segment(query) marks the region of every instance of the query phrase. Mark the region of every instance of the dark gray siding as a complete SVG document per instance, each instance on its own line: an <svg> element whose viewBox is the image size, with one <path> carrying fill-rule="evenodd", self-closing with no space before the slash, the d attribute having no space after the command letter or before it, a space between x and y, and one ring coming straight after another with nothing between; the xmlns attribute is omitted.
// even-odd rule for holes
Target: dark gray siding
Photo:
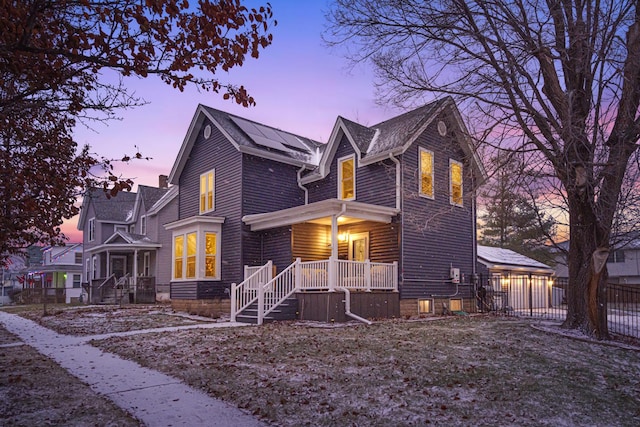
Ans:
<svg viewBox="0 0 640 427"><path fill-rule="evenodd" d="M179 299L190 298L195 294L202 298L207 298L211 295L217 295L222 287L229 288L231 283L239 281L242 277L241 240L241 185L242 169L241 164L242 156L228 140L212 125L212 135L206 141L201 132L209 122L205 121L193 146L187 162L179 178L180 191L178 197L179 220L199 215L199 177L203 173L215 168L215 210L204 215L209 216L224 217L226 221L222 224L221 259L221 281L210 281L182 283L172 283L171 296Z"/></svg>
<svg viewBox="0 0 640 427"><path fill-rule="evenodd" d="M437 295L451 295L458 291L460 296L468 296L468 286L456 287L449 279L450 267L459 268L466 281L470 280L473 269L473 249L475 244L474 225L475 220L472 209L472 193L469 162L465 159L464 154L458 143L451 139L453 131L446 137L441 137L437 132L434 125L428 128L406 152L402 157L403 175L403 197L402 201L403 219L401 240L402 266L401 298L419 298ZM434 200L418 196L418 146L426 148L434 152ZM449 192L449 158L464 162L463 190L464 194L464 207L450 205Z"/></svg>
<svg viewBox="0 0 640 427"><path fill-rule="evenodd" d="M277 267L277 272L280 272L290 265L293 261L291 238L291 227L281 227L271 230L267 230L262 233L263 245L263 260L262 264L266 263L268 260L272 260L274 265Z"/></svg>
<svg viewBox="0 0 640 427"><path fill-rule="evenodd" d="M395 165L390 159L386 161L356 168L356 201L390 207L395 207L396 202L395 195ZM337 163L339 158L354 154L353 148L345 136L339 142L336 153L331 163L330 172L324 179L308 184L309 194L309 203L338 197L338 176Z"/></svg>
<svg viewBox="0 0 640 427"><path fill-rule="evenodd" d="M178 219L178 198L176 197L171 201L156 215L150 218L155 223L156 235L156 241L163 246L157 250L156 274L156 285L168 285L171 279L172 257L172 232L165 229L163 225L174 221ZM150 222L148 222L146 227L150 227Z"/></svg>
<svg viewBox="0 0 640 427"><path fill-rule="evenodd" d="M242 187L243 215L271 212L304 204L304 192L297 186L297 167L251 155L243 154L243 164Z"/></svg>
<svg viewBox="0 0 640 427"><path fill-rule="evenodd" d="M304 204L304 192L297 185L297 167L254 156L243 154L242 197L243 209L242 216L246 215L276 211ZM269 232L251 232L250 227L242 224L242 240L243 264L251 266L262 265L270 259L279 267L286 267L290 261L284 265L285 260L290 260L290 235L289 231ZM271 244L276 243L278 247L289 247L286 253L276 253L270 248L265 248L265 240ZM274 254L278 260L272 259ZM275 235L279 238L274 242Z"/></svg>

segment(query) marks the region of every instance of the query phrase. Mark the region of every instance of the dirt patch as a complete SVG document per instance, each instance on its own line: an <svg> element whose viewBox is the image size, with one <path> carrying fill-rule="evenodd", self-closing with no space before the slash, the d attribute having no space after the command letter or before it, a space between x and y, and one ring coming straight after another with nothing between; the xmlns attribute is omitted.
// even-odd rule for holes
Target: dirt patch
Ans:
<svg viewBox="0 0 640 427"><path fill-rule="evenodd" d="M27 345L0 347L0 400L2 407L0 411L0 426L41 426L50 425L83 427L88 426L141 426L141 423L107 399L95 393L91 389L58 365ZM0 344L20 344L19 339L0 326Z"/></svg>

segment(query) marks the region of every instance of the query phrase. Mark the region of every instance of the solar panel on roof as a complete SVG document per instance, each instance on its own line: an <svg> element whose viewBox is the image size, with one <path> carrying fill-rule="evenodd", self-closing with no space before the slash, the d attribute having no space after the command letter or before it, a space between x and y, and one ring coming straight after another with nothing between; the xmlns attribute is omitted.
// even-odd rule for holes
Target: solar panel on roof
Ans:
<svg viewBox="0 0 640 427"><path fill-rule="evenodd" d="M298 138L293 135L283 132L281 134L282 138L283 137L285 145L308 152L310 151L308 147L301 142Z"/></svg>
<svg viewBox="0 0 640 427"><path fill-rule="evenodd" d="M250 136L253 135L263 136L254 123L252 123L246 120L234 117L230 117L232 121L242 129L246 134Z"/></svg>
<svg viewBox="0 0 640 427"><path fill-rule="evenodd" d="M290 152L292 151L279 142L271 139L256 135L252 135L251 137L256 144L270 148L285 152Z"/></svg>
<svg viewBox="0 0 640 427"><path fill-rule="evenodd" d="M243 131L244 131L253 142L259 145L284 152L295 153L290 147L300 149L308 153L308 148L303 146L294 145L284 137L285 133L283 132L272 129L260 124L250 122L246 120L236 117L229 117Z"/></svg>

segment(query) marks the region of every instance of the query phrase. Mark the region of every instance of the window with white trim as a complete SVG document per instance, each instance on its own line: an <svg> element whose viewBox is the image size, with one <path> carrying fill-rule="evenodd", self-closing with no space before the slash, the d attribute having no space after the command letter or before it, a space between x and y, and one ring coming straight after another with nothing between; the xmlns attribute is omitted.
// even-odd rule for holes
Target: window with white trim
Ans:
<svg viewBox="0 0 640 427"><path fill-rule="evenodd" d="M94 241L95 239L95 218L92 218L88 220L88 241Z"/></svg>
<svg viewBox="0 0 640 427"><path fill-rule="evenodd" d="M147 229L147 219L145 215L142 215L140 218L140 234L142 235L146 235Z"/></svg>
<svg viewBox="0 0 640 427"><path fill-rule="evenodd" d="M75 288L80 288L81 286L81 274L73 274L72 279L72 287Z"/></svg>
<svg viewBox="0 0 640 427"><path fill-rule="evenodd" d="M197 280L201 279L216 280L220 280L220 227L212 227L216 230L210 229L206 229L201 226L195 229L183 231L174 232L173 239L173 272L172 276L174 280Z"/></svg>
<svg viewBox="0 0 640 427"><path fill-rule="evenodd" d="M338 198L342 200L355 200L355 187L356 183L355 168L355 155L348 156L338 159Z"/></svg>
<svg viewBox="0 0 640 427"><path fill-rule="evenodd" d="M419 195L425 197L433 199L434 197L434 157L433 152L420 147L419 150L419 172L420 176L419 185Z"/></svg>
<svg viewBox="0 0 640 427"><path fill-rule="evenodd" d="M212 211L215 209L215 169L200 175L200 214Z"/></svg>
<svg viewBox="0 0 640 427"><path fill-rule="evenodd" d="M462 163L454 160L450 159L449 165L450 191L450 204L458 206L463 206L463 167Z"/></svg>

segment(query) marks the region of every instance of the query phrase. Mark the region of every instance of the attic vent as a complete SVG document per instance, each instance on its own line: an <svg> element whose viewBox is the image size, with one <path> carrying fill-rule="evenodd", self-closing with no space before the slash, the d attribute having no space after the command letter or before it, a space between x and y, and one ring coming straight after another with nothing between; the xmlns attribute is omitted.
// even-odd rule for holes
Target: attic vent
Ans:
<svg viewBox="0 0 640 427"><path fill-rule="evenodd" d="M446 136L447 132L447 127L444 121L440 121L437 123L437 127L438 133L442 136Z"/></svg>
<svg viewBox="0 0 640 427"><path fill-rule="evenodd" d="M209 138L211 135L211 126L209 125L207 125L204 129L203 135L205 139Z"/></svg>

